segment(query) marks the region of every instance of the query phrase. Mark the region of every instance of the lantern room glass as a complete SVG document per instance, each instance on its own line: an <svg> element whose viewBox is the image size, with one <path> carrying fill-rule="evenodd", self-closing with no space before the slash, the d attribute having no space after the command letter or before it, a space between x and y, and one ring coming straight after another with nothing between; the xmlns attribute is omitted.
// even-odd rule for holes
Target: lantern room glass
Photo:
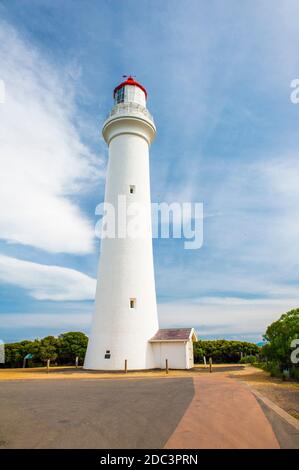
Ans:
<svg viewBox="0 0 299 470"><path fill-rule="evenodd" d="M122 87L116 91L115 96L115 104L126 103L135 103L140 105L146 107L146 100L144 92L138 87L136 86L128 85Z"/></svg>

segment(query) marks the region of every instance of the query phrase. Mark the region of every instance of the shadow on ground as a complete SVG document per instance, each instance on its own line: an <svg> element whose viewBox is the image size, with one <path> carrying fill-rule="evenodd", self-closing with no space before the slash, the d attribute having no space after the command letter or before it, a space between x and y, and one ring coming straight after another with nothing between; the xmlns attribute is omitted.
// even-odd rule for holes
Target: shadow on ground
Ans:
<svg viewBox="0 0 299 470"><path fill-rule="evenodd" d="M245 366L244 365L236 366L235 365L231 366L227 365L229 366L219 367L221 366L213 366L212 369L212 373L217 372L228 372L244 370L245 368ZM206 373L210 373L210 371L209 367L203 368L196 368L196 367L192 369L191 368L192 372Z"/></svg>

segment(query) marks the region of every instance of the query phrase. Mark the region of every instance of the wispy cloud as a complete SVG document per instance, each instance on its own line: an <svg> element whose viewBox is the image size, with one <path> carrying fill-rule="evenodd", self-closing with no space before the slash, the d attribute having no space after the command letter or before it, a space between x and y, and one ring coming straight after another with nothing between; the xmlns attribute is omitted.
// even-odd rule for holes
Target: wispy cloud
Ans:
<svg viewBox="0 0 299 470"><path fill-rule="evenodd" d="M82 141L74 123L76 112L74 97L74 73L70 74L66 63L65 70L60 70L46 60L33 45L20 37L13 27L1 21L0 26L0 45L1 79L5 81L6 94L4 104L0 104L0 158L1 162L0 185L0 238L9 242L33 246L53 253L58 252L81 254L93 251L94 233L92 223L82 212L72 197L86 191L91 183L98 180L100 173L100 157L96 158Z"/></svg>
<svg viewBox="0 0 299 470"><path fill-rule="evenodd" d="M7 329L13 328L14 329L25 329L31 330L37 328L55 329L57 332L61 332L65 329L69 328L74 329L89 329L91 318L91 308L89 311L80 313L76 312L71 314L63 312L62 314L46 314L42 312L34 314L23 313L13 314L15 313L3 314L1 316L1 327Z"/></svg>
<svg viewBox="0 0 299 470"><path fill-rule="evenodd" d="M79 308L74 308L71 314L63 310L59 313L46 313L42 311L34 314L22 313L5 313L1 314L0 342L2 340L7 343L23 340L24 338L29 339L33 339L50 335L56 336L64 332L71 331L83 331L88 333L90 326L92 309L90 305L85 306L81 303Z"/></svg>
<svg viewBox="0 0 299 470"><path fill-rule="evenodd" d="M283 311L298 307L299 303L299 294L297 297L285 299L245 299L233 297L203 297L190 301L190 299L173 302L169 302L159 305L159 313L162 326L184 326L188 325L196 327L199 337L204 337L210 335L219 336L250 336L256 339L261 338L261 334L265 332L268 325L279 318Z"/></svg>
<svg viewBox="0 0 299 470"><path fill-rule="evenodd" d="M38 300L52 300L56 301L81 300L93 299L95 294L96 281L92 278L76 270L62 267L45 265L17 259L0 255L0 281L4 283L12 284L27 290L30 296Z"/></svg>

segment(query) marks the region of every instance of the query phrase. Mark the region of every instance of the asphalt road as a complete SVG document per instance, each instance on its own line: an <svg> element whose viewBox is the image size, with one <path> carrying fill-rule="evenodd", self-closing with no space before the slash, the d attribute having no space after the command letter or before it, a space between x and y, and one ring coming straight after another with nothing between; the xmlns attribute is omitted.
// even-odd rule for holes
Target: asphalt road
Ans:
<svg viewBox="0 0 299 470"><path fill-rule="evenodd" d="M170 435L173 432L193 397L194 390L192 377L181 379L154 379L98 380L94 379L68 380L30 380L0 382L0 448L148 448L162 448Z"/></svg>
<svg viewBox="0 0 299 470"><path fill-rule="evenodd" d="M272 410L261 401L262 400L257 399L258 402L271 425L273 429L277 439L282 449L299 449L299 432L292 426L279 416Z"/></svg>
<svg viewBox="0 0 299 470"><path fill-rule="evenodd" d="M98 379L26 380L0 381L0 449L32 449L45 448L65 449L69 448L128 449L140 448L147 449L164 448L262 448L266 447L299 448L299 433L272 410L254 397L247 387L220 374L199 375L195 377L153 379Z"/></svg>

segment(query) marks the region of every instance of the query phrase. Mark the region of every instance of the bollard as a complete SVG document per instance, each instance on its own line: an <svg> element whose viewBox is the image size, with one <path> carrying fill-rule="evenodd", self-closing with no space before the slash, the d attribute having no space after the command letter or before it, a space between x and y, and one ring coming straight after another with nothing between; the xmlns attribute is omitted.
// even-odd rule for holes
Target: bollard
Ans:
<svg viewBox="0 0 299 470"><path fill-rule="evenodd" d="M47 362L47 373L49 373L50 361L50 359L48 359Z"/></svg>
<svg viewBox="0 0 299 470"><path fill-rule="evenodd" d="M125 360L125 372L127 375L128 370L128 366L127 368L128 362L126 358Z"/></svg>
<svg viewBox="0 0 299 470"><path fill-rule="evenodd" d="M212 359L210 356L209 361L210 374L211 372L212 374Z"/></svg>
<svg viewBox="0 0 299 470"><path fill-rule="evenodd" d="M166 374L170 373L169 372L168 363L168 359L165 360L166 364Z"/></svg>
<svg viewBox="0 0 299 470"><path fill-rule="evenodd" d="M79 357L77 356L76 355L75 363L75 367L78 368Z"/></svg>

